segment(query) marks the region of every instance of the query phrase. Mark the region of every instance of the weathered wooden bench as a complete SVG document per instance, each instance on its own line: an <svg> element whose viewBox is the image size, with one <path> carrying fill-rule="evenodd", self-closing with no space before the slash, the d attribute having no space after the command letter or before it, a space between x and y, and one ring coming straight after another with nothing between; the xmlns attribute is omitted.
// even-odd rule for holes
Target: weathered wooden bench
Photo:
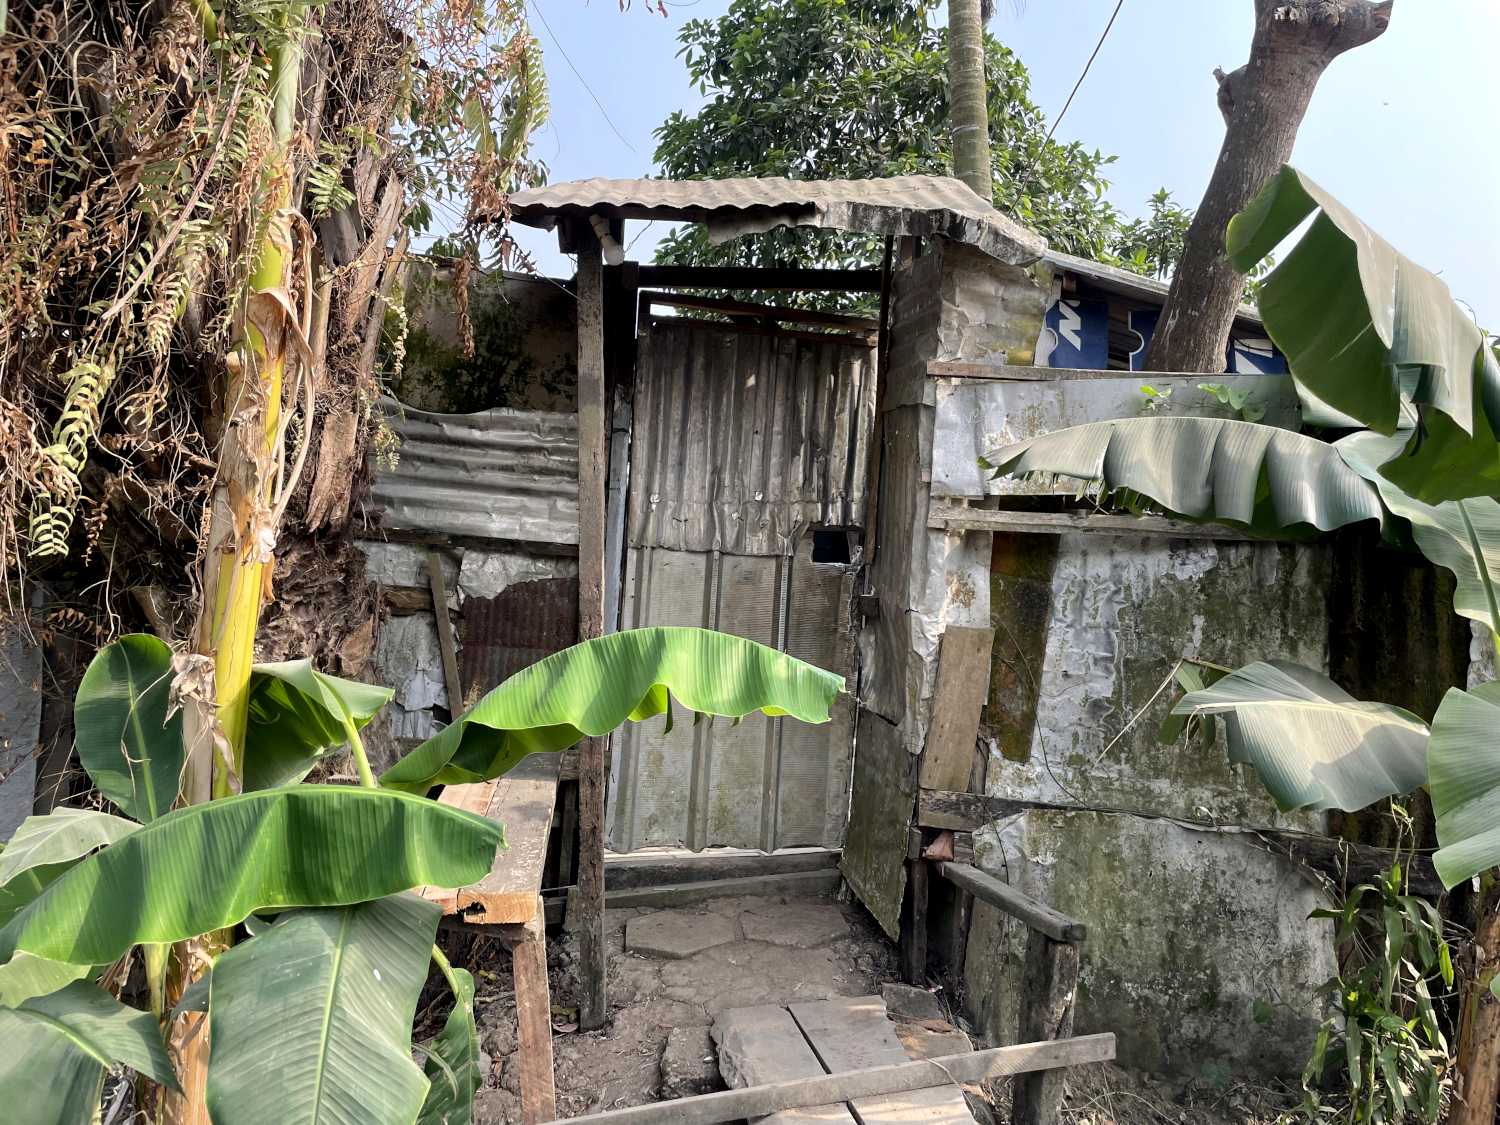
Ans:
<svg viewBox="0 0 1500 1125"><path fill-rule="evenodd" d="M438 801L503 823L507 847L498 851L491 871L478 883L455 889L421 888L421 896L442 906L445 925L497 938L512 954L518 1028L518 1061L523 1123L531 1125L552 1120L556 1114L543 902L540 893L558 787L559 754L532 754L504 777L490 782L446 786Z"/></svg>

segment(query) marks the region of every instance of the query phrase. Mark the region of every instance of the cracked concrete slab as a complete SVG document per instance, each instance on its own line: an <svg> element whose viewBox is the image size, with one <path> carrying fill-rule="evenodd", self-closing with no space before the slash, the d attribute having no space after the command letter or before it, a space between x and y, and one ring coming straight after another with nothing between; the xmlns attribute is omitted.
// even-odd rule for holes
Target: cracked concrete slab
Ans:
<svg viewBox="0 0 1500 1125"><path fill-rule="evenodd" d="M762 941L773 945L803 949L814 949L849 936L849 928L840 910L835 906L810 903L795 903L784 905L753 907L744 911L739 919L747 941Z"/></svg>
<svg viewBox="0 0 1500 1125"><path fill-rule="evenodd" d="M625 951L639 956L667 960L679 960L691 957L710 949L737 941L739 936L734 921L719 914L678 911L663 911L630 919L625 926Z"/></svg>

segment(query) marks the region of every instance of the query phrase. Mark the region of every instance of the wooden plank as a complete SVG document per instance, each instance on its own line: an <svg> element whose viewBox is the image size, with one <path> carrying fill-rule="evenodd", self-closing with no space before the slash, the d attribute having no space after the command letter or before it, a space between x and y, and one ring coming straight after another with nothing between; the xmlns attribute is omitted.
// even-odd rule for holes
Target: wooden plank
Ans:
<svg viewBox="0 0 1500 1125"><path fill-rule="evenodd" d="M463 695L458 671L456 647L449 612L440 555L437 551L429 549L427 553L428 570L449 706L449 711L453 719L457 719L464 709Z"/></svg>
<svg viewBox="0 0 1500 1125"><path fill-rule="evenodd" d="M577 851L578 819L578 789L576 782L563 784L563 810L559 829L561 833L558 869L558 884L569 885L573 882Z"/></svg>
<svg viewBox="0 0 1500 1125"><path fill-rule="evenodd" d="M657 325L699 327L729 333L760 335L782 338L808 340L816 342L836 342L869 347L875 346L878 341L878 332L860 333L849 333L833 331L825 332L787 328L772 324L751 324L728 321L716 321L699 318L650 315L648 306L643 306L643 322Z"/></svg>
<svg viewBox="0 0 1500 1125"><path fill-rule="evenodd" d="M882 271L876 269L855 270L737 267L653 266L642 265L639 270L639 284L644 288L676 288L701 289L880 292Z"/></svg>
<svg viewBox="0 0 1500 1125"><path fill-rule="evenodd" d="M1271 845L1272 851L1314 870L1337 885L1350 887L1362 883L1377 883L1399 859L1411 893L1434 898L1443 893L1445 889L1434 868L1431 853L1406 851L1398 853L1394 850L1353 843L1342 839L1297 833L1264 830L1256 833Z"/></svg>
<svg viewBox="0 0 1500 1125"><path fill-rule="evenodd" d="M1029 934L1020 1001L1018 1040L1024 1042L1065 1040L1072 1035L1079 964L1078 946L1055 940L1034 929ZM1063 1075L1057 1070L1020 1075L1015 1081L1012 1114L1013 1125L1057 1125L1063 1094Z"/></svg>
<svg viewBox="0 0 1500 1125"><path fill-rule="evenodd" d="M393 615L407 615L424 611L432 611L434 604L430 590L425 590L407 587L392 587L381 585L380 590L381 600L390 610Z"/></svg>
<svg viewBox="0 0 1500 1125"><path fill-rule="evenodd" d="M531 920L526 927L527 939L511 945L517 1011L519 1084L523 1125L535 1125L556 1118L556 1107L550 1014L550 1003L542 905L540 896L535 896Z"/></svg>
<svg viewBox="0 0 1500 1125"><path fill-rule="evenodd" d="M577 392L579 419L579 641L603 637L608 425L604 358L605 336L601 246L587 222L578 225ZM580 1028L585 1031L597 1030L608 1018L605 982L606 951L603 929L604 893L605 774L604 757L607 738L586 738L579 747L579 843L578 866L580 955L579 974Z"/></svg>
<svg viewBox="0 0 1500 1125"><path fill-rule="evenodd" d="M438 799L439 803L484 817L489 807L495 789L499 783L498 779L494 781L445 786ZM456 914L458 910L458 888L434 888L423 886L415 889L420 896L443 907L445 914ZM505 853L497 851L497 857Z"/></svg>
<svg viewBox="0 0 1500 1125"><path fill-rule="evenodd" d="M934 530L1054 534L1076 532L1145 537L1227 541L1258 542L1260 538L1229 527L1212 524L1199 525L1164 517L1070 512L1026 512L960 507L934 503L930 509L927 527Z"/></svg>
<svg viewBox="0 0 1500 1125"><path fill-rule="evenodd" d="M530 754L508 774L494 782L493 792L483 815L504 825L506 848L498 851L492 870L479 882L457 891L457 907L467 921L485 924L525 923L534 919L556 798L557 754Z"/></svg>
<svg viewBox="0 0 1500 1125"><path fill-rule="evenodd" d="M1115 1036L1111 1032L1043 1043L1024 1044L852 1072L780 1082L603 1112L589 1117L590 1125L714 1125L802 1107L824 1105L839 1101L907 1092L956 1082L966 1084L1035 1071L1109 1061L1115 1059Z"/></svg>
<svg viewBox="0 0 1500 1125"><path fill-rule="evenodd" d="M830 872L838 876L839 849L774 854L715 855L711 853L680 855L632 855L607 858L605 875L607 895L612 899L615 892L634 888L791 874L801 872Z"/></svg>
<svg viewBox="0 0 1500 1125"><path fill-rule="evenodd" d="M993 821L1034 808L1049 809L1076 809L1076 806L1066 806L1047 803L1000 798L974 793L923 789L918 793L916 823L921 826L934 828L973 831Z"/></svg>
<svg viewBox="0 0 1500 1125"><path fill-rule="evenodd" d="M922 758L919 783L924 789L961 790L966 788L973 769L975 746L989 676L995 629L988 627L982 628L949 626L941 637L931 722Z"/></svg>
<svg viewBox="0 0 1500 1125"><path fill-rule="evenodd" d="M906 861L907 883L902 910L899 946L900 965L902 978L906 983L919 987L926 987L928 884L931 864L927 861L919 858Z"/></svg>
<svg viewBox="0 0 1500 1125"><path fill-rule="evenodd" d="M706 297L695 294L676 294L661 292L641 292L640 299L642 306L663 305L675 308L715 312L727 315L755 316L774 321L857 329L867 332L878 331L881 322L874 319L782 306L759 304L722 298Z"/></svg>
<svg viewBox="0 0 1500 1125"><path fill-rule="evenodd" d="M459 547L547 556L578 557L578 548L576 544L450 534L417 529L404 529L382 525L375 528L354 530L352 534L357 539L380 542L400 542L432 546Z"/></svg>
<svg viewBox="0 0 1500 1125"><path fill-rule="evenodd" d="M606 897L609 909L687 905L717 898L751 895L782 896L823 896L837 894L842 875L837 869L817 870L641 887L609 892Z"/></svg>
<svg viewBox="0 0 1500 1125"><path fill-rule="evenodd" d="M982 901L1025 923L1030 927L1060 942L1079 943L1087 939L1087 926L1003 883L974 867L954 862L936 863L937 873Z"/></svg>
<svg viewBox="0 0 1500 1125"><path fill-rule="evenodd" d="M882 997L876 996L841 998L791 1005L789 1010L823 1065L831 1074L904 1063L911 1059L895 1033ZM932 1125L974 1125L961 1089L951 1084L898 1094L857 1099L849 1105L859 1125L899 1125L905 1123Z"/></svg>

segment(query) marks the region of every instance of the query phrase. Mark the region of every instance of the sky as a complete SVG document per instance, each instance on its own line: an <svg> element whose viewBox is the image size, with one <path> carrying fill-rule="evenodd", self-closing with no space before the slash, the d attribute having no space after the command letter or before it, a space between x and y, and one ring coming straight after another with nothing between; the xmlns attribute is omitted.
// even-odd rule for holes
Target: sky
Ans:
<svg viewBox="0 0 1500 1125"><path fill-rule="evenodd" d="M1495 0L1397 0L1389 30L1380 39L1337 58L1321 79L1298 137L1292 161L1410 258L1440 275L1490 331L1500 331L1500 149L1492 138L1500 107L1493 46L1500 38L1500 3ZM1186 207L1198 204L1224 137L1212 69L1232 70L1247 61L1253 0L1124 0L1114 26L1056 134L1118 157L1110 172L1110 200L1130 217L1145 213L1151 193L1164 186ZM692 113L703 101L678 57L678 33L689 19L714 19L728 8L728 0L667 3L668 18L647 11L640 0L623 12L613 0L529 0L533 31L541 41L551 89L552 119L536 137L533 154L548 165L551 183L594 176L637 177L653 174L654 131L674 109ZM1115 0L1000 0L989 30L1016 52L1031 74L1033 100L1055 120L1115 9ZM516 238L546 274L570 276L573 263L557 253L554 235L516 226ZM664 226L631 222L625 235L634 260L648 261Z"/></svg>

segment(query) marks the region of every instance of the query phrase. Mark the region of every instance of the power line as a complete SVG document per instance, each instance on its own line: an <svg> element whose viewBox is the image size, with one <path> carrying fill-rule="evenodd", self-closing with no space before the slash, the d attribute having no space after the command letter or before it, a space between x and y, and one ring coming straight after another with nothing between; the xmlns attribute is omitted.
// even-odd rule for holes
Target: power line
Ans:
<svg viewBox="0 0 1500 1125"><path fill-rule="evenodd" d="M613 123L600 101L577 68L571 61L547 22L539 4L533 0L531 6L542 22L557 49L601 111L601 115L620 140L635 154L636 150Z"/></svg>
<svg viewBox="0 0 1500 1125"><path fill-rule="evenodd" d="M1062 110L1054 121L1046 139L1050 141L1057 127L1066 113L1089 71L1093 63L1104 43L1123 5L1124 0L1119 0L1109 21L1099 41L1084 68Z"/></svg>

